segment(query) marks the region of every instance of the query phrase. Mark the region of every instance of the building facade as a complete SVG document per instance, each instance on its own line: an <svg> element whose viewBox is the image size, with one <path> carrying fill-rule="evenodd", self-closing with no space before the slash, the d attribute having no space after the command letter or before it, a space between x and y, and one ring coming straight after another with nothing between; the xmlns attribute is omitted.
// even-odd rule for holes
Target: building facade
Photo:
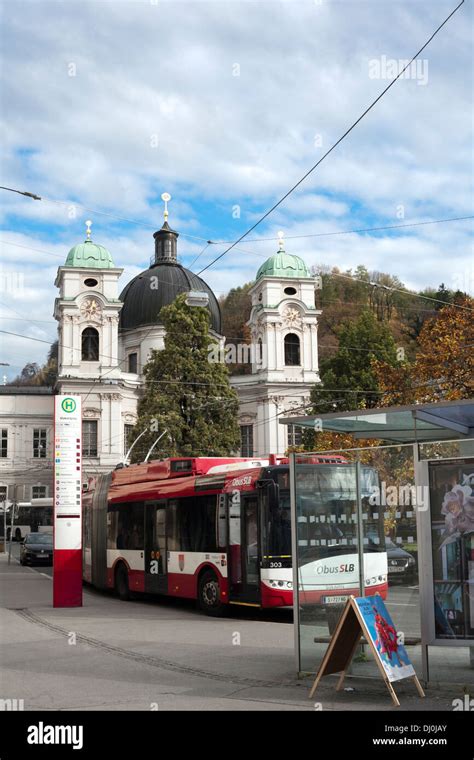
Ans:
<svg viewBox="0 0 474 760"><path fill-rule="evenodd" d="M52 497L53 463L53 392L51 388L33 387L16 387L0 386L0 505L5 501L28 501L32 498Z"/></svg>
<svg viewBox="0 0 474 760"><path fill-rule="evenodd" d="M259 268L254 285L251 289L252 309L248 324L254 349L252 353L252 374L232 377L231 382L238 393L240 404L239 422L241 427L242 455L254 455L262 456L269 453L284 453L287 447L300 444L300 429L291 426L287 429L278 423L281 415L301 415L308 406L311 387L320 380L319 375L317 328L320 311L316 310L314 279L301 258L286 253L280 239L280 250Z"/></svg>

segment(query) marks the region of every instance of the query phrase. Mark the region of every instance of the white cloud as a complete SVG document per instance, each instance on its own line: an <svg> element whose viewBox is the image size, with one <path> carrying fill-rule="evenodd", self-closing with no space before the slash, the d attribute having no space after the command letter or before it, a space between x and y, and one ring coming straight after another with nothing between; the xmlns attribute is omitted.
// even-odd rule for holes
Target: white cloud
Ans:
<svg viewBox="0 0 474 760"><path fill-rule="evenodd" d="M171 191L170 223L180 232L179 249L185 263L197 256L208 239L236 238L310 168L388 82L369 77L369 62L375 58L406 58L416 51L454 6L449 0L433 3L313 2L65 2L16 0L4 6L4 136L3 185L37 192L47 198L69 200L144 224L121 229L113 218L78 209L72 219L68 207L3 193L2 238L63 256L84 235L83 221L92 215L94 238L110 248L117 265L124 266L123 284L146 265L153 253L152 231L161 224L160 192ZM367 117L251 238L275 236L275 243L241 244L255 254L233 251L202 276L219 292L251 279L261 262L276 249L276 230L283 229L288 236L472 214L471 124L470 23L473 9L466 3L423 53L428 63L428 81L425 87L410 79L397 82ZM469 259L469 222L416 228L396 236L349 235L288 241L287 249L304 257L309 265L321 261L347 269L360 263L396 274L408 285L422 287L462 279ZM5 266L24 274L29 284L8 303L26 315L50 319L55 295L54 268L62 259L4 245ZM42 360L47 346L14 340L4 343L4 350ZM195 272L225 247L209 247L193 268ZM241 219L232 219L232 205L241 205ZM406 218L396 215L402 205ZM50 225L55 235L44 234Z"/></svg>

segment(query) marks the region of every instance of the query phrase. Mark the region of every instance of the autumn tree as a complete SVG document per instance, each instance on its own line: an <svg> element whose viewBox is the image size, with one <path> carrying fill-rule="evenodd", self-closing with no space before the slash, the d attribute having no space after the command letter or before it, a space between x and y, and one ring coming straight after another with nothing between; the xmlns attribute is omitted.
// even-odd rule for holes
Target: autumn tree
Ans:
<svg viewBox="0 0 474 760"><path fill-rule="evenodd" d="M44 386L53 387L56 381L58 372L58 339L52 343L48 353L47 360L41 367L35 362L30 362L25 365L21 371L8 385L15 386Z"/></svg>
<svg viewBox="0 0 474 760"><path fill-rule="evenodd" d="M250 316L251 308L251 298L248 292L254 283L250 282L241 286L231 289L227 295L220 298L219 300L222 316L222 332L226 339L226 345L249 344L251 339L249 328L246 324ZM251 364L228 364L230 374L249 374L251 371Z"/></svg>
<svg viewBox="0 0 474 760"><path fill-rule="evenodd" d="M453 303L440 308L436 315L425 321L421 330L417 343L416 359L412 362L407 361L396 368L375 356L372 363L373 369L380 385L386 391L385 402L394 404L462 399L472 397L474 386L473 350L474 344L474 300L468 296L457 294Z"/></svg>

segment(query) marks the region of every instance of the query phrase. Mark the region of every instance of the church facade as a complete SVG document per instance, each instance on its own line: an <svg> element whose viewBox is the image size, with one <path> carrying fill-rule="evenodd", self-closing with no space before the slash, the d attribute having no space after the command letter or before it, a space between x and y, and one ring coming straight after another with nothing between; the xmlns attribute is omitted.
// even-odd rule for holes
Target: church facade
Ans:
<svg viewBox="0 0 474 760"><path fill-rule="evenodd" d="M154 233L155 249L149 268L139 274L120 292L119 281L123 270L115 266L110 251L92 241L89 222L86 241L71 248L63 266L59 267L55 283L59 291L54 306L54 316L58 323L59 351L56 393L81 395L83 415L83 465L85 478L110 470L123 460L133 440L144 367L151 350L163 348L165 332L160 320L161 307L171 303L181 293L199 293L210 314L210 332L223 348L225 339L221 332L221 315L218 301L205 281L181 265L177 256L178 234L168 226L166 210L163 227ZM315 308L314 281L302 259L286 253L281 239L279 250L260 267L251 290L252 308L248 323L252 341L251 374L231 376L231 383L238 394L242 456L262 456L271 453L284 453L288 446L298 444L299 429L280 425L279 416L301 415L308 406L311 386L319 382L317 329L320 311ZM47 496L52 493L53 421L53 396L51 392L41 397L41 415L31 405L36 397L5 385L0 391L0 428L5 454L0 456L0 492L18 500L29 500L35 493ZM38 460L37 441L42 444L41 462L35 461L36 471L42 463L44 472L35 476L35 488L23 478L28 458ZM17 469L14 443L20 429L26 453L25 462ZM12 411L30 403L26 421ZM24 485L20 494L18 481L22 476Z"/></svg>

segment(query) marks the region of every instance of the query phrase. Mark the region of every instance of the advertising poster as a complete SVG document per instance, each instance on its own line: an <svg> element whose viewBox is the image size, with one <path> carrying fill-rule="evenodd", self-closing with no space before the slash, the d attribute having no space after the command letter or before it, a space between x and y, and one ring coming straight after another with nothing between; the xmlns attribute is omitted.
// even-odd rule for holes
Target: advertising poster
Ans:
<svg viewBox="0 0 474 760"><path fill-rule="evenodd" d="M429 471L432 545L435 631L436 638L446 640L474 639L474 459L464 459L440 463L430 463Z"/></svg>
<svg viewBox="0 0 474 760"><path fill-rule="evenodd" d="M390 682L401 680L416 675L405 648L400 641L400 637L396 630L390 615L381 597L375 595L367 597L358 597L353 600L357 607L366 629L366 636L371 640L380 662Z"/></svg>

